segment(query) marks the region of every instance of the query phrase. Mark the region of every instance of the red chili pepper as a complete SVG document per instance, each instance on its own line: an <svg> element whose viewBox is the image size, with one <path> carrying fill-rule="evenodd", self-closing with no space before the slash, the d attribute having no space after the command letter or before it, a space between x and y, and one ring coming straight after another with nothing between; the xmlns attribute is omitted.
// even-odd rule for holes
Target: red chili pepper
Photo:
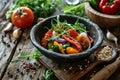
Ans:
<svg viewBox="0 0 120 80"><path fill-rule="evenodd" d="M99 4L99 7L102 12L106 14L108 14L115 15L119 10L120 5L119 0L111 0L113 1L109 0L101 0Z"/></svg>
<svg viewBox="0 0 120 80"><path fill-rule="evenodd" d="M72 44L75 45L76 48L80 51L82 51L82 47L80 43L78 41L71 37L67 35L63 35L63 38Z"/></svg>
<svg viewBox="0 0 120 80"><path fill-rule="evenodd" d="M41 41L42 42L40 42L43 47L46 47L48 40L46 40L52 36L52 30L48 30L45 34Z"/></svg>

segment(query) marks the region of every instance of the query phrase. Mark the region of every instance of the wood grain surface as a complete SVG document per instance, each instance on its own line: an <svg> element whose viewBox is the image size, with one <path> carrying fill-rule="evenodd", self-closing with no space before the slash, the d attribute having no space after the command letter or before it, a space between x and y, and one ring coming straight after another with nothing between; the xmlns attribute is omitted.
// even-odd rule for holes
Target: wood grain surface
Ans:
<svg viewBox="0 0 120 80"><path fill-rule="evenodd" d="M100 65L97 66L92 70L88 73L86 75L82 76L89 67L90 65L94 64L94 60L90 61L90 59L88 58L84 60L78 61L80 62L68 63L61 63L54 61L53 61L49 59L44 56L41 56L38 60L34 60L30 58L29 60L24 60L16 62L12 62L12 59L16 58L19 54L19 50L21 50L27 54L28 54L36 49L31 42L30 37L30 30L32 29L23 30L22 34L21 35L18 39L16 39L12 37L12 33L13 31L8 32L10 33L4 33L3 30L9 22L10 21L7 21L5 16L7 11L8 11L13 4L13 1L15 0L0 0L0 80L43 80L43 76L44 72L48 69L52 69L54 72L56 77L58 77L54 79L57 80L88 80L93 76L105 66L109 64ZM116 48L120 48L120 33L119 35L120 29L118 28L110 29L110 31L114 33L118 38L119 40L118 39L119 46ZM111 80L119 80L120 78L120 68L108 79ZM116 47L114 43L114 42L107 40L105 36L106 32L106 28L102 29L104 33L104 40L103 44L109 44L115 47ZM30 64L35 68L28 70L24 69L24 64ZM53 14L55 15L60 13L59 8L57 8L55 13ZM13 30L16 29L14 26ZM112 63L108 63L110 64Z"/></svg>

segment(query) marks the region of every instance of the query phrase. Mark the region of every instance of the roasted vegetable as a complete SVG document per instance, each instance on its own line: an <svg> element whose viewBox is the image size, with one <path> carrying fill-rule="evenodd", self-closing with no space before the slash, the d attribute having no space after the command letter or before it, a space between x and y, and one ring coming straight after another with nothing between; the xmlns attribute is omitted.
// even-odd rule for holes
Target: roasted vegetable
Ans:
<svg viewBox="0 0 120 80"><path fill-rule="evenodd" d="M73 54L80 53L78 52L80 51L75 48L71 47L67 47L66 50L67 54Z"/></svg>
<svg viewBox="0 0 120 80"><path fill-rule="evenodd" d="M41 43L42 46L46 47L48 40L46 40L52 36L52 30L48 30L47 33L46 32L43 38L40 43Z"/></svg>
<svg viewBox="0 0 120 80"><path fill-rule="evenodd" d="M69 42L75 46L78 50L78 51L82 51L82 47L80 43L78 41L71 37L67 35L63 35L63 39L64 38Z"/></svg>
<svg viewBox="0 0 120 80"><path fill-rule="evenodd" d="M62 44L60 44L56 41L54 41L53 44L57 46L58 46L59 51L63 54L65 54L63 47L62 49Z"/></svg>
<svg viewBox="0 0 120 80"><path fill-rule="evenodd" d="M45 35L43 35L41 40L40 41L41 43L40 44L47 49L50 50L60 53L65 54L73 54L81 52L85 50L89 49L94 41L92 37L86 33L90 33L87 30L85 25L79 22L79 20L75 20L77 21L73 24L70 24L66 21L62 21L62 23L59 19L59 15L58 14L57 19L58 20L54 19L50 22L53 24L49 25L52 27L49 29L47 27L48 31L48 32L45 33ZM46 35L47 34L49 33L50 30L50 35ZM85 33L85 35L82 34ZM78 37L79 35L80 37L80 38ZM46 27L45 28L46 30Z"/></svg>

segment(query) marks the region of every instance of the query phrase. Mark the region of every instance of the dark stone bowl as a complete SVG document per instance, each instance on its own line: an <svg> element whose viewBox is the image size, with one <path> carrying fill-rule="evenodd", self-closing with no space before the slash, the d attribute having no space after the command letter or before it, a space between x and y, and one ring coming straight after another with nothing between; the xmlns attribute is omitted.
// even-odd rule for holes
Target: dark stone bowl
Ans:
<svg viewBox="0 0 120 80"><path fill-rule="evenodd" d="M33 44L38 50L42 52L42 54L51 59L55 61L66 62L77 61L81 59L83 59L87 57L92 53L96 51L96 48L97 50L100 46L103 40L103 34L100 28L99 27L99 26L88 20L80 17L68 15L60 15L60 21L68 20L66 21L69 23L73 24L77 21L75 20L79 20L79 22L83 23L87 28L88 32L89 30L89 35L94 39L94 43L92 47L89 49L83 52L81 52L77 54L62 54L48 50L40 45L40 41L42 37L47 31L47 29L43 28L46 26L50 28L51 26L51 20L55 19L58 16L55 16L49 17L38 23L39 24L34 25L30 33L30 37Z"/></svg>

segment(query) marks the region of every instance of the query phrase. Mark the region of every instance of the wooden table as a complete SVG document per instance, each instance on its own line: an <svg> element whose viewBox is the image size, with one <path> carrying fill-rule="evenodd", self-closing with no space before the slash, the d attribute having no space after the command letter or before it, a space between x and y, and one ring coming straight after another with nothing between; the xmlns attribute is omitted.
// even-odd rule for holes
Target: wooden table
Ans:
<svg viewBox="0 0 120 80"><path fill-rule="evenodd" d="M68 70L64 70L67 64L59 64L55 63L44 56L40 57L40 59L36 61L37 60L29 59L31 60L26 60L15 62L11 62L11 60L15 58L15 57L19 55L19 51L20 49L25 52L29 54L31 52L37 49L31 43L29 32L30 34L30 29L26 30L24 30L21 36L17 39L13 38L12 35L12 31L6 34L1 31L6 27L6 25L10 22L5 19L5 15L6 13L13 4L13 0L0 0L0 80L43 80L43 74L47 68L50 69L52 69L54 71L57 78L55 79L63 80L67 80L70 75L66 74ZM119 80L120 78L120 68L108 79L111 80ZM89 77L94 73L104 67L103 66L98 69L97 66L92 72L88 74L84 77L78 80L89 80L88 76ZM30 64L28 63L32 64L35 69L31 69L28 71L24 68L24 64ZM117 33L118 32L119 34L120 29L116 29L115 30L111 29L113 32L113 33L117 35L119 39L120 41L120 38L118 34ZM109 41L104 37L104 42L106 43L114 46L114 43ZM64 68L58 67L58 65L64 65ZM103 29L104 35L106 30L107 29ZM116 33L116 30L118 31ZM66 71L66 73L64 73L65 71ZM15 27L14 28L15 30ZM119 43L120 45L120 42ZM46 62L48 63L45 63Z"/></svg>

